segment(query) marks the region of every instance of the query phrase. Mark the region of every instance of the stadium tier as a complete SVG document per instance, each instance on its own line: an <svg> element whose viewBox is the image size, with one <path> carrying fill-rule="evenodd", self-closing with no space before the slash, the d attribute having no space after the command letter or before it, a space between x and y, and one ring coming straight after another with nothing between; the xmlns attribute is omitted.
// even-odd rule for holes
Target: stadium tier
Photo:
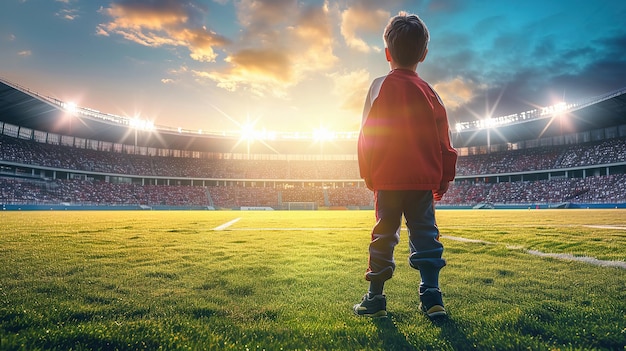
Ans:
<svg viewBox="0 0 626 351"><path fill-rule="evenodd" d="M356 132L340 134L340 138L324 142L284 135L261 141L242 143L239 137L215 132L201 134L164 127L139 128L127 119L83 108L70 113L63 102L36 94L11 83L0 81L0 203L4 209L50 206L93 208L203 208L306 209L329 208L372 208L374 197L359 178L356 156ZM504 206L531 207L595 206L626 207L626 89L554 112L536 111L498 118L488 129L476 123L459 124L451 136L460 153L456 180L440 205L458 208Z"/></svg>

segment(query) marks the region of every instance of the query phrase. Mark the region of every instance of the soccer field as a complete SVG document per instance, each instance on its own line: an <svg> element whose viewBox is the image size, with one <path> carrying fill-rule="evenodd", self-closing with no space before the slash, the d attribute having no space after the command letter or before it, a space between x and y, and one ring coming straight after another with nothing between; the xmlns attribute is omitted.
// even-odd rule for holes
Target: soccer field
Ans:
<svg viewBox="0 0 626 351"><path fill-rule="evenodd" d="M150 211L0 212L0 349L145 350L445 350L481 349L584 350L592 349L623 350L626 346L626 210L603 210L443 210L436 212L448 263L441 273L441 285L449 317L442 321L432 322L418 311L419 274L407 266L408 244L406 229L396 250L397 271L393 279L386 284L389 318L373 320L354 316L351 309L366 291L365 273L370 230L374 223L373 211L193 211L169 212Z"/></svg>

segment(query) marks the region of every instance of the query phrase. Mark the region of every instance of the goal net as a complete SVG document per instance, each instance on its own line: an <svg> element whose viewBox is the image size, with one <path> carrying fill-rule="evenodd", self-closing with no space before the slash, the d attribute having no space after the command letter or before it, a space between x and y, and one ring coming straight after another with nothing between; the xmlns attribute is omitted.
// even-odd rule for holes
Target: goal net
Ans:
<svg viewBox="0 0 626 351"><path fill-rule="evenodd" d="M283 205L283 209L290 210L316 210L318 205L314 202L284 202Z"/></svg>

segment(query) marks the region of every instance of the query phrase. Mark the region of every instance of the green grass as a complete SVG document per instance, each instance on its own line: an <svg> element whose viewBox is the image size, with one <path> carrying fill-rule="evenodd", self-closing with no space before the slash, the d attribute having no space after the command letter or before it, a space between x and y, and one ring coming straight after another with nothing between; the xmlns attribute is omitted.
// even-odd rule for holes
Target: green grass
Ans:
<svg viewBox="0 0 626 351"><path fill-rule="evenodd" d="M373 320L353 316L351 308L368 288L363 276L366 267L369 232L374 222L372 211L250 212L0 212L0 350L174 349L179 350L443 350L468 349L491 350L625 350L626 340L626 269L596 266L580 262L528 255L526 249L594 257L605 260L626 260L626 236L624 229L597 229L586 225L626 226L626 211L618 210L447 211L437 212L448 264L441 273L441 283L449 319L433 323L417 311L419 274L408 267L406 230L396 251L398 266L395 277L387 285L389 319ZM236 218L242 218L224 231L212 229ZM449 237L460 237L488 242L460 242Z"/></svg>

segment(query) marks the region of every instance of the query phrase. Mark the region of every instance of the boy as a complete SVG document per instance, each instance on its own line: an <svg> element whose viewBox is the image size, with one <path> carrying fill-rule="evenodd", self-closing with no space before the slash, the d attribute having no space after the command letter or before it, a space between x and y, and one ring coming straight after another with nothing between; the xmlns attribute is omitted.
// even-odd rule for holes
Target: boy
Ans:
<svg viewBox="0 0 626 351"><path fill-rule="evenodd" d="M457 153L451 146L449 126L445 109L437 93L415 73L418 63L423 62L428 52L429 31L418 16L401 12L391 19L384 30L385 53L391 69L390 73L373 81L366 99L361 130L358 142L358 155L360 174L369 189L374 190L376 223L371 234L368 268L365 277L370 284L368 292L353 309L357 315L375 317L386 317L386 297L383 293L384 282L392 277L396 265L393 257L394 247L398 244L402 215L404 215L409 234L410 255L408 264L420 272L421 280L419 288L420 308L430 318L446 316L438 281L440 269L446 264L442 256L443 246L439 240L439 232L435 220L434 200L440 200L455 176Z"/></svg>

